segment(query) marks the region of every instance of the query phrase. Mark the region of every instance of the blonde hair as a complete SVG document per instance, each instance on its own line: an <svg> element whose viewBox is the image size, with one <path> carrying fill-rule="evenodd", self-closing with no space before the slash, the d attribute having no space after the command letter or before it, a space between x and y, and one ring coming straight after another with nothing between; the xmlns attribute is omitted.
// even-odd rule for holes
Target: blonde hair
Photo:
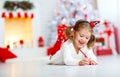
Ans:
<svg viewBox="0 0 120 77"><path fill-rule="evenodd" d="M73 28L74 31L78 31L82 28L88 28L90 30L91 34L90 40L88 41L87 46L89 48L93 47L95 42L95 36L93 34L93 30L89 22L85 20L81 20L81 19L77 21L73 27L71 26L67 27L65 31L65 34L68 39L72 40L73 36L71 35L72 31Z"/></svg>

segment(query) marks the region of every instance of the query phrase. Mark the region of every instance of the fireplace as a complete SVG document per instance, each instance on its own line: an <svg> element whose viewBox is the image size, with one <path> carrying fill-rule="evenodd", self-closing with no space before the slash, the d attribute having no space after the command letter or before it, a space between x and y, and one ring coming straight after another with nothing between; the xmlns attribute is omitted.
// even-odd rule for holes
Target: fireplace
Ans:
<svg viewBox="0 0 120 77"><path fill-rule="evenodd" d="M11 49L17 48L28 47L33 47L33 40L32 25L32 19L28 17L29 18L26 18L22 17L24 18L20 17L22 18L17 17L13 17L11 18L7 17L4 19L5 23L5 37L4 42L5 40L5 46Z"/></svg>

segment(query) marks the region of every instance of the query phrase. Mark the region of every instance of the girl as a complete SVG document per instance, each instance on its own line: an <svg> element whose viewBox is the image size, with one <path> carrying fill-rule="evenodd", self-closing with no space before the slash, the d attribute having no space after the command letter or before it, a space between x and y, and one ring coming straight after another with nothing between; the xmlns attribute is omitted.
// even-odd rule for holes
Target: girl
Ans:
<svg viewBox="0 0 120 77"><path fill-rule="evenodd" d="M91 26L89 22L85 20L79 20L75 23L74 27L68 27L65 32L65 34L68 39L67 41L62 44L62 46L58 52L57 50L57 53L50 58L50 60L49 64L58 64L73 65L77 65L81 66L86 65L95 65L97 64L96 59L96 57L93 52L92 48L95 42L95 36L93 35L93 31Z"/></svg>

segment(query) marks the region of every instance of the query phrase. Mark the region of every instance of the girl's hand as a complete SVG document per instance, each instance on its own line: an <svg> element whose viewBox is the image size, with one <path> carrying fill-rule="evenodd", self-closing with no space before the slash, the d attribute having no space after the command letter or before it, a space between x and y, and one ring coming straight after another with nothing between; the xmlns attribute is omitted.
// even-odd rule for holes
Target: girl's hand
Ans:
<svg viewBox="0 0 120 77"><path fill-rule="evenodd" d="M91 59L89 59L89 65L96 65L99 64Z"/></svg>
<svg viewBox="0 0 120 77"><path fill-rule="evenodd" d="M80 66L89 65L90 63L89 64L89 59L87 58L83 58L85 59L82 59L79 63Z"/></svg>

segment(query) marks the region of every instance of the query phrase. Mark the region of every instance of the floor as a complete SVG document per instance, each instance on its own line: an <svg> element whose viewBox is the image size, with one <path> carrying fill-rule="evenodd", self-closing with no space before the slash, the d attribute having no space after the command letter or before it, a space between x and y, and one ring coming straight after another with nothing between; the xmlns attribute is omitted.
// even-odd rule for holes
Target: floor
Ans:
<svg viewBox="0 0 120 77"><path fill-rule="evenodd" d="M120 77L120 55L116 55L118 56L103 56L98 57L98 61L99 63L98 65L94 65L90 66L91 65L85 66L70 66L60 65L62 66L58 65L47 65L46 63L46 59L44 58L39 61L27 61L19 62L11 61L11 62L9 61L5 63L0 63L0 77Z"/></svg>

